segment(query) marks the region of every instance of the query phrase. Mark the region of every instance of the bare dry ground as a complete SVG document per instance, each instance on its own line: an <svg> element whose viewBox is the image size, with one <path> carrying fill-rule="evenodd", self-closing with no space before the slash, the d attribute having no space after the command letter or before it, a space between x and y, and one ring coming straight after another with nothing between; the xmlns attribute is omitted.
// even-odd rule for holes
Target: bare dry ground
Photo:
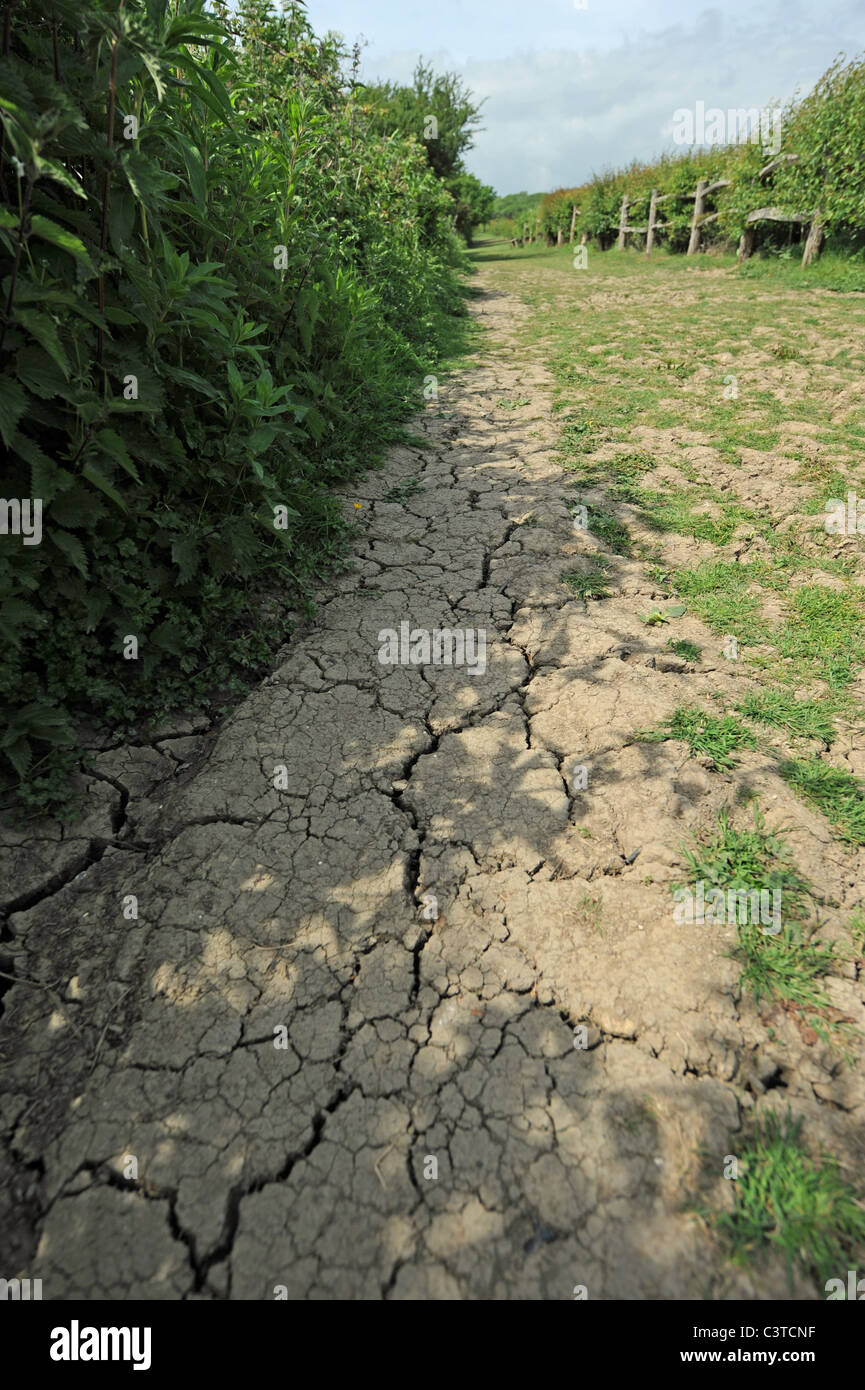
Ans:
<svg viewBox="0 0 865 1390"><path fill-rule="evenodd" d="M594 1300L788 1297L783 1260L734 1269L694 1207L733 1202L723 1171L754 1113L790 1108L851 1176L862 1172L865 1140L861 1039L851 1032L844 1056L791 1009L756 1002L741 986L734 926L676 925L670 886L684 878L681 844L716 824L718 810L757 790L768 828L786 825L797 865L821 903L821 933L836 938L861 894L865 856L796 796L760 742L726 772L679 741L635 742L685 703L732 707L757 685L755 668L724 659L718 635L688 611L674 633L704 649L695 663L669 649L670 626L641 620L669 596L631 555L606 556L608 598L585 600L562 583L562 572L587 572L602 545L591 532L575 530L557 450L560 434L544 351L525 337L533 310L484 265L474 311L488 336L472 367L448 382L415 427L425 444L399 448L344 501L366 524L355 567L322 593L318 616L281 655L277 669L215 733L180 725L149 745L93 750L88 819L31 839L6 833L9 987L0 1028L5 1250L20 1274L43 1279L44 1298L274 1298L467 1298L569 1299L578 1285ZM409 627L486 630L486 670L379 663L380 631ZM834 1012L861 1026L865 999L862 964L844 957L825 976ZM844 747L861 768L865 738L848 724ZM796 1274L793 1297L820 1297L812 1282Z"/></svg>

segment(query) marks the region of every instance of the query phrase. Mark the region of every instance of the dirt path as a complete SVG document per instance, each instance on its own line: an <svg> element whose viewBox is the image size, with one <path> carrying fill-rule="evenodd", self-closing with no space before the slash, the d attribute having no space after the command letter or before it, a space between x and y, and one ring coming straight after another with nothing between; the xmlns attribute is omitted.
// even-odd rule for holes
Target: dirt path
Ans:
<svg viewBox="0 0 865 1390"><path fill-rule="evenodd" d="M707 691L741 693L743 677L721 658L694 669L666 648L666 634L639 621L654 592L637 561L615 558L611 598L586 604L561 584L562 570L587 565L598 542L573 528L556 459L549 377L514 338L529 309L495 289L495 270L484 267L476 310L491 336L476 368L451 382L419 423L427 447L395 450L386 467L357 484L367 529L355 569L329 586L314 624L214 738L183 730L153 745L95 756L91 819L56 844L10 847L16 867L8 952L19 982L6 993L0 1033L9 1243L22 1274L43 1278L44 1298L273 1298L281 1286L290 1298L572 1298L578 1285L593 1299L786 1296L781 1263L756 1276L730 1272L686 1202L704 1162L723 1201L722 1170L749 1108L790 1102L839 1157L853 1164L851 1112L862 1104L833 1053L781 1016L772 1032L740 992L729 951L736 929L675 925L669 888L682 870L678 845L742 787L760 787L771 824L787 818L799 865L830 901L842 901L850 866L820 817L803 808L760 752L745 753L735 775L712 773L680 743L633 744L632 735ZM485 667L380 664L382 630L485 630ZM842 1008L862 987L853 973L831 982ZM694 621L681 634L717 646Z"/></svg>

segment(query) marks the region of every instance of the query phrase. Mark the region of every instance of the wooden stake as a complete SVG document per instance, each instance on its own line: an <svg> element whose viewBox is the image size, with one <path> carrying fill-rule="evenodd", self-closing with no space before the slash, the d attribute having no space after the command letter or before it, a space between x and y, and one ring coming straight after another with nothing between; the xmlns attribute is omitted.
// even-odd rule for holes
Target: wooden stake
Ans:
<svg viewBox="0 0 865 1390"><path fill-rule="evenodd" d="M619 250L623 250L625 246L625 242L627 222L628 199L626 194L622 201L617 246Z"/></svg>
<svg viewBox="0 0 865 1390"><path fill-rule="evenodd" d="M802 268L806 267L819 255L824 237L824 229L820 209L818 209L815 214L810 226L804 250L801 264Z"/></svg>
<svg viewBox="0 0 865 1390"><path fill-rule="evenodd" d="M690 256L699 250L700 238L699 219L703 216L705 205L705 193L708 181L701 179L698 183L695 195L694 211L692 220L690 238L686 254Z"/></svg>
<svg viewBox="0 0 865 1390"><path fill-rule="evenodd" d="M651 252L653 247L656 218L657 194L657 188L651 190L647 229L647 235L645 251L648 256Z"/></svg>

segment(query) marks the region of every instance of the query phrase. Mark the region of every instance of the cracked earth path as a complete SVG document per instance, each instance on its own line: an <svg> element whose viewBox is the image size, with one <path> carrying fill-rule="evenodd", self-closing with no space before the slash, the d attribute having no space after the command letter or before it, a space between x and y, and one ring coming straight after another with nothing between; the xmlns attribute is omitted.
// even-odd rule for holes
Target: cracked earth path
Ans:
<svg viewBox="0 0 865 1390"><path fill-rule="evenodd" d="M612 598L586 605L563 588L561 571L590 562L596 541L574 530L555 450L549 375L514 336L529 310L482 271L475 311L489 335L474 367L450 382L416 426L425 446L398 449L356 489L366 526L353 569L327 586L315 621L287 647L274 672L213 735L190 723L147 745L94 752L86 820L50 841L8 840L3 859L16 868L1 966L14 977L0 1025L6 1248L22 1274L43 1279L44 1298L572 1298L575 1285L602 1299L787 1296L783 1270L771 1265L760 1277L729 1273L685 1202L704 1151L719 1174L749 1108L781 1095L813 1118L833 1151L855 1164L864 1108L827 1049L805 1048L793 1028L780 1061L726 954L733 937L674 926L669 895L685 833L731 795L731 778L709 771L680 744L631 744L631 735L695 694L743 687L725 662L690 668L638 619L653 591L636 561L614 561ZM797 852L815 883L842 902L850 867L822 821L794 801L765 758L747 755L737 781L769 791L773 819L789 817ZM485 629L487 669L380 665L380 630Z"/></svg>

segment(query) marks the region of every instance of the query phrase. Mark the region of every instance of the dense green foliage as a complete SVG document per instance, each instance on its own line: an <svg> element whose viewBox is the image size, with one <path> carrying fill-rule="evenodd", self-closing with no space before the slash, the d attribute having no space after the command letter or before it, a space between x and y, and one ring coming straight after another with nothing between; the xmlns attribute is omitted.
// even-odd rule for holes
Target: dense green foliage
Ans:
<svg viewBox="0 0 865 1390"><path fill-rule="evenodd" d="M366 466L394 436L463 306L456 273L463 256L452 230L453 204L416 141L382 137L369 117L337 39L317 40L297 3L272 16L266 0L247 0L242 16L192 0L50 0L7 9L1 69L0 258L4 315L0 340L0 434L8 451L3 496L43 500L42 544L24 545L22 535L0 534L2 765L33 806L50 802L60 771L74 759L75 726L81 711L121 733L142 719L242 683L277 648L312 577L344 546L345 527L326 487Z"/></svg>
<svg viewBox="0 0 865 1390"><path fill-rule="evenodd" d="M733 248L746 227L748 212L767 207L806 215L806 222L761 221L755 225L757 246L779 253L805 236L811 215L819 214L830 249L857 255L865 246L865 166L860 155L865 142L865 58L835 62L807 97L790 101L780 115L781 151L763 148L758 140L694 148L647 163L634 162L624 169L604 171L579 187L557 190L543 198L540 208L542 234L553 244L559 229L568 232L573 205L578 207L577 232L606 250L617 237L623 195L628 194L628 225L645 227L652 188L666 200L658 208L658 219L664 223L657 240L673 252L687 249L697 181L728 180L728 185L709 195L705 213L717 212L717 219L705 225L704 245ZM645 245L643 232L629 236L629 245Z"/></svg>
<svg viewBox="0 0 865 1390"><path fill-rule="evenodd" d="M496 197L493 201L484 229L498 236L516 237L522 235L524 226L528 225L534 233L540 204L544 196L542 193L531 194L523 192Z"/></svg>
<svg viewBox="0 0 865 1390"><path fill-rule="evenodd" d="M474 130L480 119L480 109L456 74L435 74L429 65L419 59L411 87L386 82L366 87L365 98L374 128L386 136L396 135L421 142L432 170L445 186L454 201L454 226L468 242L474 227L487 220L493 203L494 191L465 169L462 154L472 146Z"/></svg>

